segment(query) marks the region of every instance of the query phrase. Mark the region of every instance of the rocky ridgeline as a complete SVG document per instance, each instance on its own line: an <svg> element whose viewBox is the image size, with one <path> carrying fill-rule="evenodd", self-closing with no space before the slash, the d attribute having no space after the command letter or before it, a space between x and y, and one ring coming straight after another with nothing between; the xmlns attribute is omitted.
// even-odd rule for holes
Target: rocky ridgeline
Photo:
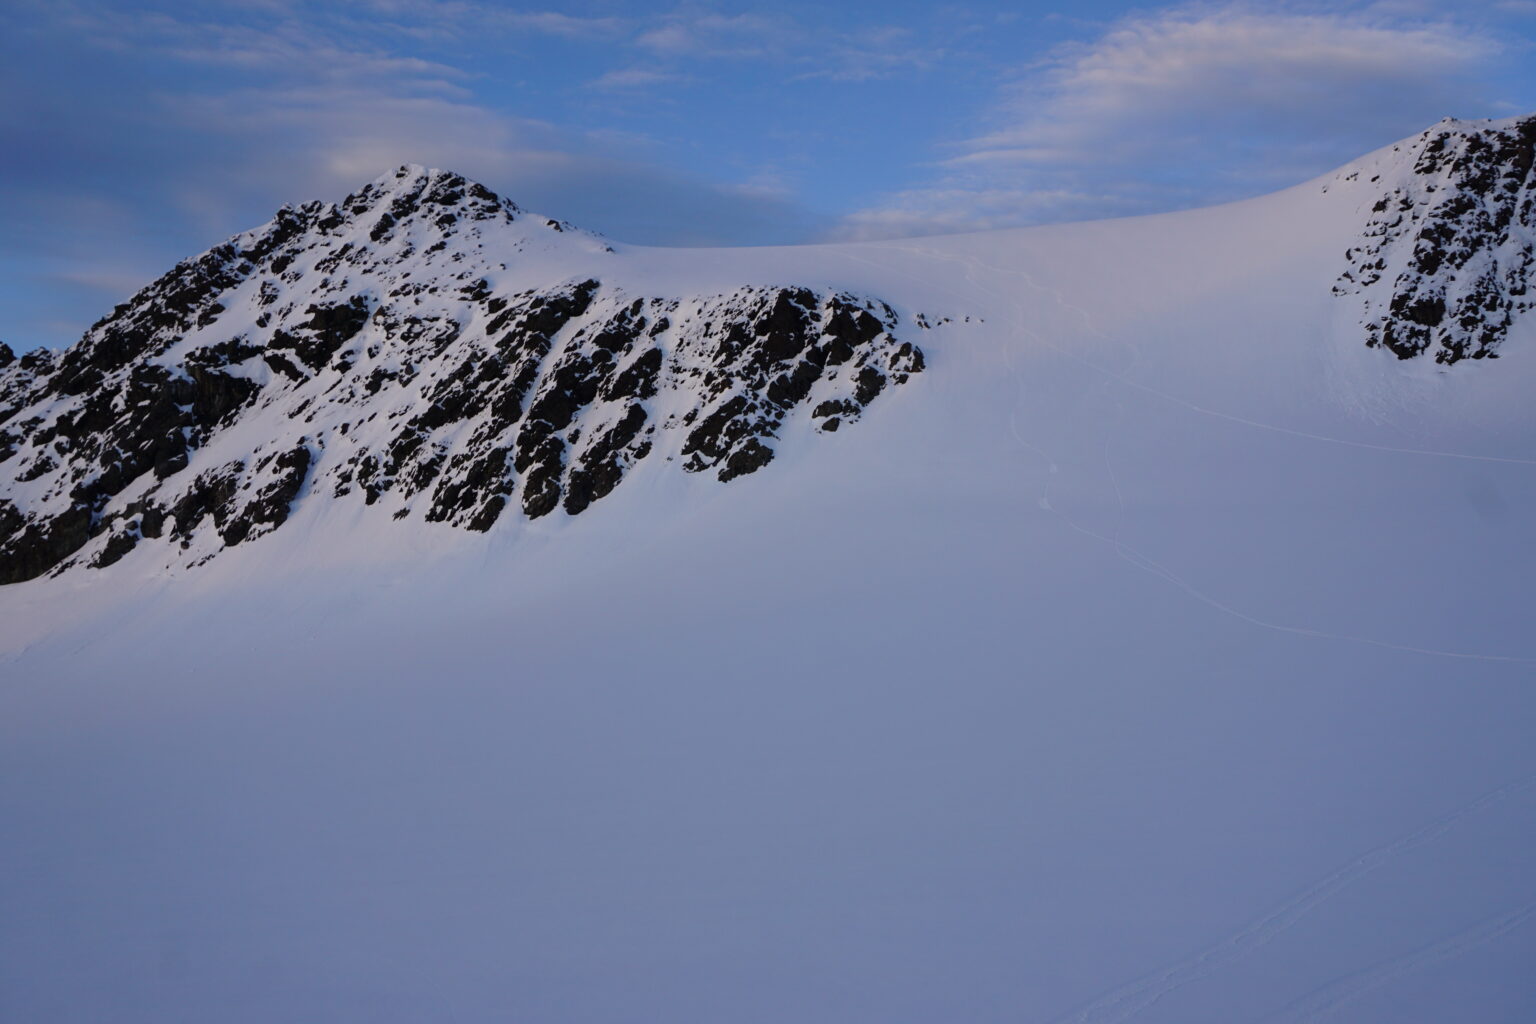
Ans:
<svg viewBox="0 0 1536 1024"><path fill-rule="evenodd" d="M1451 364L1463 359L1494 357L1515 318L1536 305L1531 289L1536 266L1536 116L1497 124L1445 121L1400 148L1412 162L1411 173L1387 190L1373 207L1361 244L1347 251L1348 266L1333 289L1336 295L1358 295L1364 298L1363 324L1369 345L1384 347L1403 359L1432 353L1436 362Z"/></svg>
<svg viewBox="0 0 1536 1024"><path fill-rule="evenodd" d="M898 315L881 301L800 287L743 288L725 295L641 296L603 283L604 264L618 258L596 237L532 215L457 175L404 167L335 205L313 203L280 211L274 221L180 265L116 309L67 351L14 354L0 345L0 582L14 582L77 565L108 566L142 543L176 546L179 557L195 562L276 529L305 501L357 500L389 513L485 531L506 515L578 514L612 491L639 461L663 452L688 472L710 472L724 482L766 466L785 420L803 414L825 433L852 421L879 395L923 368L923 353L895 337ZM549 285L515 290L497 285L511 259L540 260L540 252L592 268Z"/></svg>

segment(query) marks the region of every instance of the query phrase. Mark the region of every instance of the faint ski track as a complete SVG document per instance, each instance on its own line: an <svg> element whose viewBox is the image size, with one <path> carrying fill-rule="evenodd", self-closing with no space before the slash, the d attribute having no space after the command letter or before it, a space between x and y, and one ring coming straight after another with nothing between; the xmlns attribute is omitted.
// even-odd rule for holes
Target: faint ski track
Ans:
<svg viewBox="0 0 1536 1024"><path fill-rule="evenodd" d="M1505 784L1445 814L1414 831L1362 855L1316 881L1311 886L1216 943L1184 959L1109 992L1078 1009L1053 1019L1050 1024L1119 1024L1148 1009L1170 993L1249 956L1294 926L1315 908L1389 860L1400 857L1439 838L1463 820L1480 813L1535 785L1536 774ZM1373 987L1406 971L1398 971L1367 986L1351 989L1341 998L1314 1012L1323 1013L1368 987ZM1536 908L1536 904L1529 904L1519 911L1521 921ZM1317 994L1333 991L1333 985Z"/></svg>
<svg viewBox="0 0 1536 1024"><path fill-rule="evenodd" d="M1445 939L1336 981L1295 1002L1268 1018L1266 1022L1284 1020L1300 1024L1321 1019L1374 989L1437 963L1463 955L1518 928L1536 913L1536 900L1532 900L1507 913L1488 918Z"/></svg>
<svg viewBox="0 0 1536 1024"><path fill-rule="evenodd" d="M1249 426L1311 440L1392 453L1535 466L1536 460L1402 448L1354 441L1290 429L1213 410L1156 389L1099 366L1042 337L1026 325L1024 311L1019 304L977 280L974 270L985 270L997 275L1016 277L1036 291L1050 294L1058 307L1080 316L1088 333L1111 343L1115 340L1095 329L1088 312L1066 301L1059 290L1040 284L1024 270L1008 270L967 255L958 255L925 248L901 246L896 251L960 264L968 285L1012 310L1015 330L1095 373L1197 412ZM1119 540L1085 527L1050 505L1050 483L1038 501L1040 508L1059 517L1070 529L1111 546L1126 562L1175 586L1215 610L1249 624L1280 633L1319 639L1351 642L1397 652L1451 659L1507 664L1536 665L1536 657L1449 650L1400 644L1378 639L1268 621L1239 610L1207 594L1166 567ZM1017 443L1046 460L1052 476L1058 473L1058 463L1049 453L1024 438L1018 428L1017 407L1024 397L1025 385L1014 364L1012 349L1004 348L1004 358L1018 385L1018 400L1009 414L1010 433ZM1124 518L1124 499L1109 461L1107 437L1104 457ZM875 265L872 261L848 254L850 259ZM951 289L951 294L963 299L962 294Z"/></svg>

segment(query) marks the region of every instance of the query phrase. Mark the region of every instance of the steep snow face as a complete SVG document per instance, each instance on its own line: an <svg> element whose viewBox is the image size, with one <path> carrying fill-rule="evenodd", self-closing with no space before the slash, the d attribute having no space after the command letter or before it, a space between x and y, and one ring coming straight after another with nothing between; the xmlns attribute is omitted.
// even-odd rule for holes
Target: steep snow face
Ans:
<svg viewBox="0 0 1536 1024"><path fill-rule="evenodd" d="M487 530L510 505L532 520L560 509L573 516L612 491L635 463L651 455L727 481L767 465L786 417L808 414L823 433L851 422L886 388L923 369L922 352L897 338L897 314L885 302L799 286L739 287L723 294L645 295L610 282L626 258L594 236L534 215L453 174L407 166L332 206L318 203L282 210L272 222L182 264L119 308L61 356L31 353L0 381L0 583L74 565L109 566L147 538L191 563L280 527L298 500L358 499L392 514Z"/></svg>
<svg viewBox="0 0 1536 1024"><path fill-rule="evenodd" d="M1349 265L1334 288L1337 295L1361 295L1365 304L1362 321L1369 345L1384 347L1403 359L1429 354L1440 364L1496 356L1515 319L1536 305L1531 289L1536 275L1536 116L1493 122L1446 121L1392 148L1384 161L1368 161L1344 175L1349 181L1363 177L1381 190L1359 242L1345 253Z"/></svg>

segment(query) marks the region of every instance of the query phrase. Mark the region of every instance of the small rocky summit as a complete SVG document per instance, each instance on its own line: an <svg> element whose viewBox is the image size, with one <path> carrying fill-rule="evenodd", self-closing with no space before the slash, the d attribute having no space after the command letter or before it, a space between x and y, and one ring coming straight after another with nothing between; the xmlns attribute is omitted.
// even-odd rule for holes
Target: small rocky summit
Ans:
<svg viewBox="0 0 1536 1024"><path fill-rule="evenodd" d="M1536 305L1531 289L1536 269L1536 121L1536 115L1496 122L1445 121L1393 150L1406 173L1368 178L1384 190L1372 209L1360 243L1345 254L1348 265L1333 288L1337 296L1361 296L1367 345L1385 348L1403 360L1429 354L1441 364L1495 357L1515 318Z"/></svg>
<svg viewBox="0 0 1536 1024"><path fill-rule="evenodd" d="M640 461L661 455L682 470L729 481L768 465L785 422L804 415L823 434L855 421L868 405L924 368L923 352L898 337L899 315L880 299L795 285L742 287L722 294L644 295L607 281L620 256L599 237L530 213L456 174L404 166L340 202L283 208L272 221L179 265L97 323L72 348L21 355L0 344L0 584L118 560L141 544L161 545L169 558L195 563L281 527L304 501L357 501L387 513L485 531L508 516L577 515L611 492Z"/></svg>

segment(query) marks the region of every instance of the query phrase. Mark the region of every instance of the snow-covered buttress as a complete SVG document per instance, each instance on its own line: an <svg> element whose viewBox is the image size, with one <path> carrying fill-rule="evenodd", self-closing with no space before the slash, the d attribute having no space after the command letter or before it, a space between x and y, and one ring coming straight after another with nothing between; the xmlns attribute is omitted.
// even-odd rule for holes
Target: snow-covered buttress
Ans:
<svg viewBox="0 0 1536 1024"><path fill-rule="evenodd" d="M1364 302L1362 321L1369 345L1384 347L1404 360L1428 353L1440 364L1495 356L1515 317L1536 305L1531 290L1536 267L1536 116L1493 122L1463 122L1450 119L1392 148L1387 169L1368 178L1382 188L1360 241L1345 254L1349 265L1335 285L1335 295L1360 295Z"/></svg>

